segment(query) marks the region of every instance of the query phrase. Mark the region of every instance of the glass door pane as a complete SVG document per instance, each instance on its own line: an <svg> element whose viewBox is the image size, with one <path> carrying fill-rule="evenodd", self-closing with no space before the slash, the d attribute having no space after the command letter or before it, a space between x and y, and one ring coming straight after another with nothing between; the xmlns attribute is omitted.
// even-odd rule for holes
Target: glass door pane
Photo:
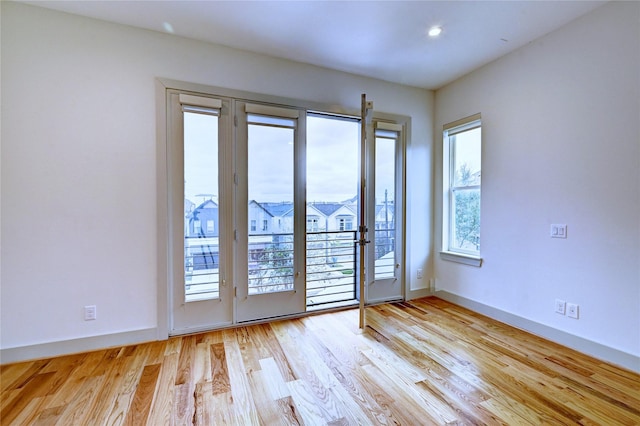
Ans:
<svg viewBox="0 0 640 426"><path fill-rule="evenodd" d="M402 256L402 229L401 225L402 211L402 195L401 174L403 148L400 130L389 130L377 128L375 132L374 145L368 148L373 151L370 157L369 181L367 202L369 209L367 219L368 227L375 232L368 232L372 243L368 245L367 263L371 272L368 276L367 303L374 303L402 299L403 293L401 268Z"/></svg>
<svg viewBox="0 0 640 426"><path fill-rule="evenodd" d="M185 302L219 298L219 203L218 176L218 115L189 112L185 110L184 118L184 261Z"/></svg>
<svg viewBox="0 0 640 426"><path fill-rule="evenodd" d="M294 121L249 115L248 120L248 167L247 171L248 191L248 295L294 290L294 236L293 229L294 169Z"/></svg>
<svg viewBox="0 0 640 426"><path fill-rule="evenodd" d="M378 130L375 140L375 228L374 241L375 261L374 274L376 280L384 278L395 278L395 207L395 178L396 174L395 161L396 143L395 132L383 137Z"/></svg>
<svg viewBox="0 0 640 426"><path fill-rule="evenodd" d="M306 301L308 309L332 307L355 302L358 271L356 267L357 251L356 238L357 225L359 172L358 168L359 120L316 114L309 114L307 118L307 144L306 233L307 237L306 262Z"/></svg>

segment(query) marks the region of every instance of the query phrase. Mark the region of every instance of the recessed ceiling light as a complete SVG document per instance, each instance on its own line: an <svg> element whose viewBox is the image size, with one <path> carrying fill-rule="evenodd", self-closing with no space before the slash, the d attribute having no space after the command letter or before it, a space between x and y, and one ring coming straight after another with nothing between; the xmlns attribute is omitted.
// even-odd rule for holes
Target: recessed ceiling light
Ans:
<svg viewBox="0 0 640 426"><path fill-rule="evenodd" d="M428 35L431 37L436 37L440 35L442 31L442 28L440 27L433 27L428 31Z"/></svg>
<svg viewBox="0 0 640 426"><path fill-rule="evenodd" d="M174 34L174 30L172 26L169 22L164 22L163 25L164 30L169 33Z"/></svg>

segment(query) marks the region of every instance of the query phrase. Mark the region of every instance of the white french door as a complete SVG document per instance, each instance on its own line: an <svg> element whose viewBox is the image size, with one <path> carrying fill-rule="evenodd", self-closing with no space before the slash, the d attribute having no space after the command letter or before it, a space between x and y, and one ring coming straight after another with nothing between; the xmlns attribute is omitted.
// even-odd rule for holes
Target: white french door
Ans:
<svg viewBox="0 0 640 426"><path fill-rule="evenodd" d="M203 95L167 89L167 166L169 187L169 249L168 253L169 293L169 334L181 334L222 327L239 323L298 314L317 309L401 299L403 295L402 274L402 174L404 145L402 125L368 119L366 129L371 135L358 155L358 135L362 122L356 117L250 102L232 98ZM369 244L358 244L358 229L366 226ZM360 264L365 267L362 276L358 271Z"/></svg>
<svg viewBox="0 0 640 426"><path fill-rule="evenodd" d="M372 142L367 150L367 162L370 166L367 171L368 181L366 201L366 217L369 243L367 247L366 263L367 267L367 288L366 303L376 303L400 299L404 298L403 275L403 199L403 161L404 149L402 125L379 121L374 123Z"/></svg>
<svg viewBox="0 0 640 426"><path fill-rule="evenodd" d="M230 249L233 243L233 233L228 224L232 222L233 187L232 182L232 130L229 118L230 100L168 91L167 98L169 114L168 133L170 140L167 156L170 189L169 210L170 219L169 268L170 334L178 334L224 326L232 323L233 303L233 260Z"/></svg>
<svg viewBox="0 0 640 426"><path fill-rule="evenodd" d="M240 322L300 313L305 311L305 220L304 215L305 121L298 110L241 102L237 102L235 110L237 121L237 206L237 268L236 321Z"/></svg>

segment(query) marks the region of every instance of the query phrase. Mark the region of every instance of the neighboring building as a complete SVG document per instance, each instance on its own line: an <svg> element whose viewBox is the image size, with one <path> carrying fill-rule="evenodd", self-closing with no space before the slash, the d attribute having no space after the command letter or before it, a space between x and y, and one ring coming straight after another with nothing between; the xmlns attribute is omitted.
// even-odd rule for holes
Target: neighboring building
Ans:
<svg viewBox="0 0 640 426"><path fill-rule="evenodd" d="M204 238L207 237L218 237L219 213L218 204L211 200L206 200L192 211L187 217L186 223L188 227L188 231L186 235L190 237Z"/></svg>
<svg viewBox="0 0 640 426"><path fill-rule="evenodd" d="M185 234L185 265L187 270L207 270L216 269L219 264L219 250L218 246L219 234L219 211L218 204L209 199L193 209L186 217L185 222L185 227L187 231ZM187 205L187 200L185 200L185 210Z"/></svg>
<svg viewBox="0 0 640 426"><path fill-rule="evenodd" d="M271 216L271 221L270 225L271 233L293 233L293 203L289 202L265 202L263 203L259 203Z"/></svg>
<svg viewBox="0 0 640 426"><path fill-rule="evenodd" d="M316 245L320 244L326 252L327 258L335 263L342 257L353 255L352 248L346 241L355 238L351 233L357 231L357 220L356 205L348 200L344 202L312 202L307 204L306 217L306 230L310 233L318 232L325 236L309 237L315 240L309 250L317 250ZM196 207L185 199L185 236L185 255L187 270L217 269L219 262L218 241L219 207L213 200L207 200ZM248 208L249 260L250 266L255 267L266 251L275 244L279 245L291 243L289 237L293 232L293 202L259 202L251 199ZM385 204L376 206L376 230L394 229L393 202ZM376 235L377 239L384 240L383 247L379 248L381 255L393 250L393 239L386 235L389 232L379 231Z"/></svg>
<svg viewBox="0 0 640 426"><path fill-rule="evenodd" d="M307 209L307 231L311 232L316 231L355 231L357 222L355 210L352 205L343 203L319 202L313 202L308 204Z"/></svg>
<svg viewBox="0 0 640 426"><path fill-rule="evenodd" d="M248 208L248 219L249 217L248 231L249 235L270 234L272 233L272 220L274 217L262 204L254 200L250 200Z"/></svg>

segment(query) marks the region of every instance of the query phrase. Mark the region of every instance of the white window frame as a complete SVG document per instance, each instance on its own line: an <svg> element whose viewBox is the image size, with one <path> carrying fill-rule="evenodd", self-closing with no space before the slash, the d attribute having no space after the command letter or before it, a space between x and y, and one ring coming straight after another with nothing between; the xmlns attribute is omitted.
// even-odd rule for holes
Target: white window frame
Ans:
<svg viewBox="0 0 640 426"><path fill-rule="evenodd" d="M482 259L479 251L464 250L453 246L452 240L454 233L453 229L454 221L452 215L454 214L453 197L453 192L457 190L472 189L476 189L481 192L481 184L466 186L454 186L455 161L454 154L455 135L478 128L482 128L481 115L476 113L475 115L461 119L443 126L443 192L442 215L442 250L440 253L442 259L479 267L482 265Z"/></svg>

